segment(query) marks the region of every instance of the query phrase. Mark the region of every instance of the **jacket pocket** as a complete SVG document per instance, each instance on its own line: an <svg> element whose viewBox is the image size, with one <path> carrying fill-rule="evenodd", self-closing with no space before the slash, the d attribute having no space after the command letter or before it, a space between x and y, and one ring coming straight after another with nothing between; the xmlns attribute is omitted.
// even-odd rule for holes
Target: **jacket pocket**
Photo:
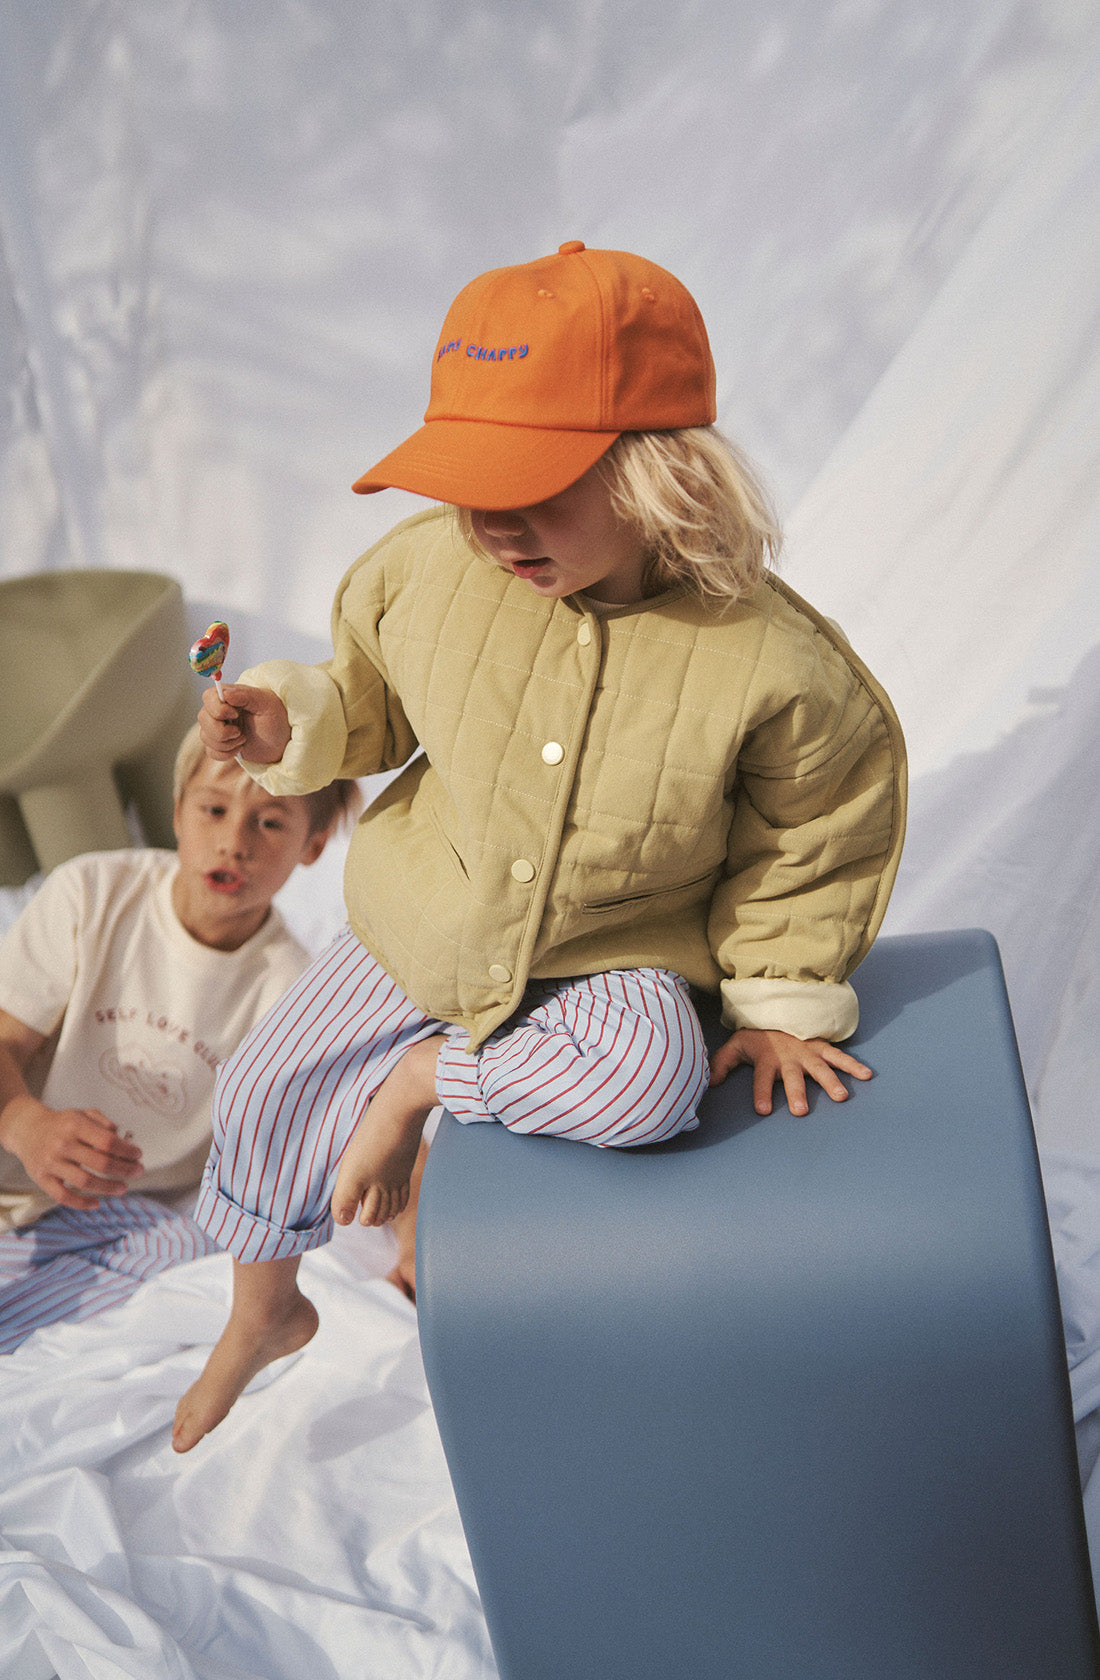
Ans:
<svg viewBox="0 0 1100 1680"><path fill-rule="evenodd" d="M685 881L626 895L621 895L611 898L586 902L581 906L584 911L596 914L628 909L655 900L683 893L716 880L718 875L718 868L711 868L702 874Z"/></svg>
<svg viewBox="0 0 1100 1680"><path fill-rule="evenodd" d="M427 813L432 826L442 846L445 858L450 862L457 876L467 885L470 881L470 875L461 856L445 831L434 809L429 803Z"/></svg>

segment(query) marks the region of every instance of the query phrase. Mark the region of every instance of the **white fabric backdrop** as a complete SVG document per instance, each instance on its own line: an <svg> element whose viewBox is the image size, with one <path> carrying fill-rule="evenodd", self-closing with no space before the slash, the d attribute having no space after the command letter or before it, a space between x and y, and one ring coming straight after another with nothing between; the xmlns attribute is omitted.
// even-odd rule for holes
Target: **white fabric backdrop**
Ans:
<svg viewBox="0 0 1100 1680"><path fill-rule="evenodd" d="M1041 1142L1057 1156L1057 1230L1072 1228L1087 1298L1100 1247L1100 983L1097 979L1100 684L1100 13L1090 0L680 0L421 0L409 7L369 0L0 0L0 576L81 564L162 568L182 579L196 632L223 616L234 630L231 670L264 655L323 657L332 589L353 557L416 502L398 493L354 498L351 479L421 419L435 334L454 291L480 269L549 252L567 238L643 251L677 272L700 299L719 365L720 420L769 473L789 526L785 576L840 622L896 698L913 752L912 826L889 929L988 925L1001 943ZM1072 1344L1086 1361L1100 1332Z"/></svg>

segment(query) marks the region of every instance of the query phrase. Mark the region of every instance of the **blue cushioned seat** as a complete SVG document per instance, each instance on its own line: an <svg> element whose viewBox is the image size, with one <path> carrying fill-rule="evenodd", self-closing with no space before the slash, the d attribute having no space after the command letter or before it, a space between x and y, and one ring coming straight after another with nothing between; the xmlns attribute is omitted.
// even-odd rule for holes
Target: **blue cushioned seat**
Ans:
<svg viewBox="0 0 1100 1680"><path fill-rule="evenodd" d="M429 1383L502 1680L1094 1680L1100 1670L1058 1302L1034 1141L997 951L989 934L966 932L881 939L858 973L863 1019L855 1046L877 1073L840 1106L817 1093L810 1117L754 1116L747 1069L707 1096L700 1130L663 1147L617 1152L444 1119L430 1154L421 1200L418 1270L420 1330Z"/></svg>

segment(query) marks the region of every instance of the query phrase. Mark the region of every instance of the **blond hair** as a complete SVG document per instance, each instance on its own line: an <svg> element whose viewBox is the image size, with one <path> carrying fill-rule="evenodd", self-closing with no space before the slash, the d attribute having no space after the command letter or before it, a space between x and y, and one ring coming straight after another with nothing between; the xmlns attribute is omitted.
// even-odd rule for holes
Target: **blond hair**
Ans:
<svg viewBox="0 0 1100 1680"><path fill-rule="evenodd" d="M357 782L351 779L340 778L322 788L302 796L309 803L309 834L337 830L356 816L362 805L362 794ZM174 801L178 804L186 788L206 758L198 724L194 724L184 737L176 754L173 778Z"/></svg>
<svg viewBox="0 0 1100 1680"><path fill-rule="evenodd" d="M712 426L622 434L600 460L599 468L609 488L616 512L638 530L648 554L646 584L656 592L680 583L710 605L727 604L748 594L760 581L767 565L776 559L782 542L780 524L769 494L755 468L730 440Z"/></svg>
<svg viewBox="0 0 1100 1680"><path fill-rule="evenodd" d="M596 465L609 489L616 514L637 529L647 552L646 593L657 594L679 583L707 603L720 607L740 599L758 585L767 566L777 559L783 536L773 502L756 469L734 444L713 426L622 433ZM474 533L471 509L454 509L461 535L479 554L484 552Z"/></svg>

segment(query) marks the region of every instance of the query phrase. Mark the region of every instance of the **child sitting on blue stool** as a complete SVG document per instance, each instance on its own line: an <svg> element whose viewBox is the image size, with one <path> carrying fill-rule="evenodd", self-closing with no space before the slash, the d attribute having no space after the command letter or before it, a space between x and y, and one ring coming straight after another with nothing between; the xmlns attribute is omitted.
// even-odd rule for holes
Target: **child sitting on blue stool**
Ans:
<svg viewBox="0 0 1100 1680"><path fill-rule="evenodd" d="M406 766L360 821L348 858L346 894L350 926L241 1046L217 1085L213 1146L196 1217L235 1260L232 1316L201 1377L179 1404L173 1445L185 1451L221 1419L256 1371L313 1336L317 1314L295 1283L300 1254L328 1240L332 1222L378 1224L406 1214L425 1118L440 1103L460 1119L625 1148L694 1128L701 1094L741 1062L753 1062L755 1109L769 1113L777 1077L793 1113L806 1113L805 1077L842 1101L841 1072L867 1079L871 1071L836 1046L856 1028L857 1002L847 979L877 933L897 866L903 832L904 746L889 701L838 631L764 569L780 538L766 498L744 459L715 430L715 372L696 303L674 277L648 260L571 241L551 257L479 276L454 301L435 351L426 424L355 484L361 493L396 485L445 503L405 520L346 574L334 606L334 657L320 668L273 661L204 698L203 738L214 757L240 757L268 791L303 792L328 780ZM688 992L720 989L731 1036L710 1063Z"/></svg>

